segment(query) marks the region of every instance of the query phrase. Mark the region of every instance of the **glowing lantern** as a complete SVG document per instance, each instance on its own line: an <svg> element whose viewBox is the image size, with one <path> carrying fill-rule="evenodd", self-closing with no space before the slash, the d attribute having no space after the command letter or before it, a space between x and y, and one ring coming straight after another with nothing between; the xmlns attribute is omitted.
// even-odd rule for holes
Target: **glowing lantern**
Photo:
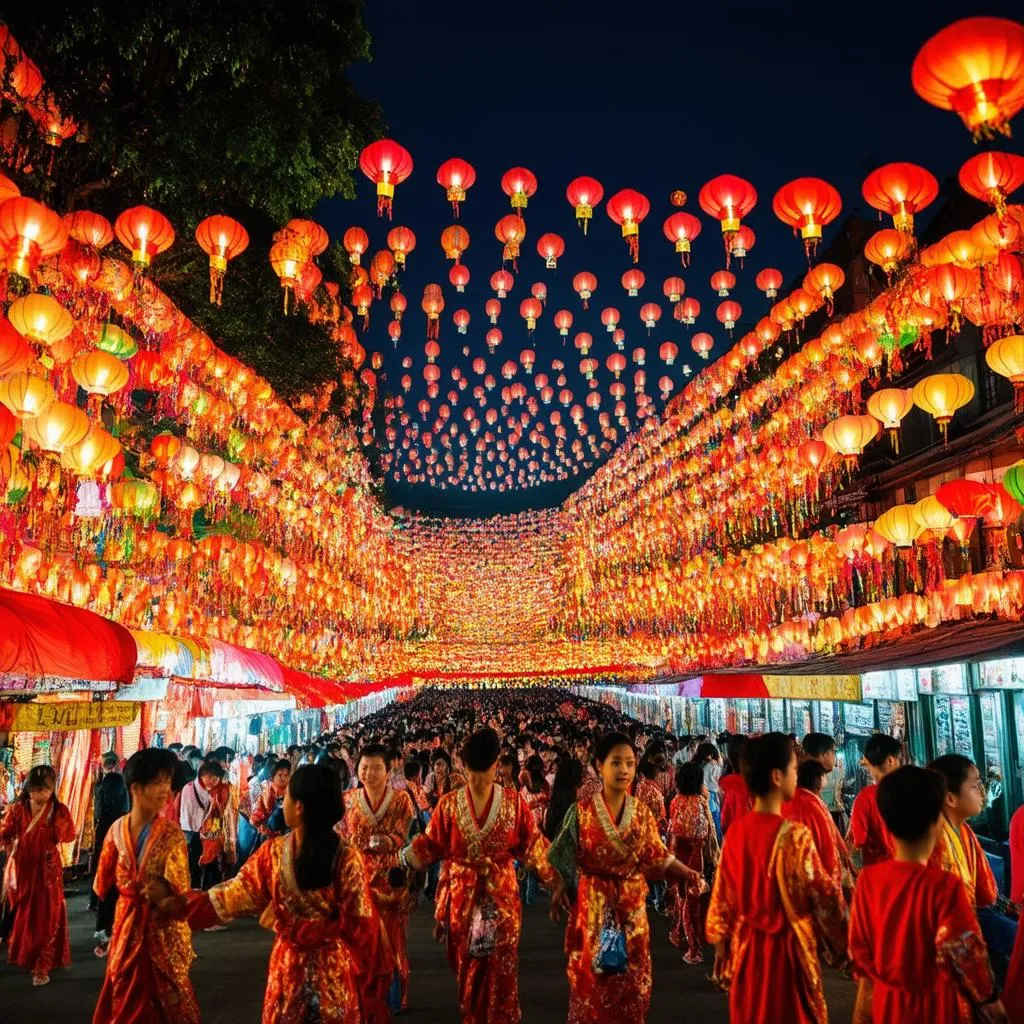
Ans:
<svg viewBox="0 0 1024 1024"><path fill-rule="evenodd" d="M612 332L612 336L613 342L620 351L624 349L625 337L625 330L618 328Z"/></svg>
<svg viewBox="0 0 1024 1024"><path fill-rule="evenodd" d="M589 309L588 302L597 286L597 278L591 273L583 271L577 274L573 279L572 285L574 290L580 296L584 309Z"/></svg>
<svg viewBox="0 0 1024 1024"><path fill-rule="evenodd" d="M108 220L104 217L90 211L77 211L64 215L64 222L70 237L83 245L88 246L98 251L106 247L114 239L113 230Z"/></svg>
<svg viewBox="0 0 1024 1024"><path fill-rule="evenodd" d="M716 177L704 185L699 194L698 200L702 209L720 222L726 254L726 262L728 267L731 256L734 238L741 226L742 218L751 212L757 201L757 192L749 182L735 175L724 174Z"/></svg>
<svg viewBox="0 0 1024 1024"><path fill-rule="evenodd" d="M913 406L913 395L910 389L888 388L879 391L870 396L867 402L867 409L870 415L879 421L884 429L888 431L894 452L899 453L899 431L902 419L907 415Z"/></svg>
<svg viewBox="0 0 1024 1024"><path fill-rule="evenodd" d="M666 375L664 375L659 378L658 385L662 400L666 402L674 388L674 383L671 378Z"/></svg>
<svg viewBox="0 0 1024 1024"><path fill-rule="evenodd" d="M437 174L437 183L446 190L446 197L452 204L454 217L459 218L459 204L465 200L467 190L475 183L476 177L475 169L465 160L458 158L451 158L440 165Z"/></svg>
<svg viewBox="0 0 1024 1024"><path fill-rule="evenodd" d="M78 385L90 395L105 397L120 391L127 385L129 378L129 371L127 366L115 357L101 350L93 350L77 357L72 363L71 369L72 375Z"/></svg>
<svg viewBox="0 0 1024 1024"><path fill-rule="evenodd" d="M716 311L716 317L725 327L727 331L731 334L737 322L742 314L742 309L739 304L731 300L728 300L719 304Z"/></svg>
<svg viewBox="0 0 1024 1024"><path fill-rule="evenodd" d="M620 353L613 353L607 357L606 362L607 369L614 374L615 379L619 379L620 375L626 368L627 363L625 357Z"/></svg>
<svg viewBox="0 0 1024 1024"><path fill-rule="evenodd" d="M521 244L525 238L526 232L524 221L518 215L512 214L502 218L495 226L495 235L498 240L503 243L503 262L511 260L515 267Z"/></svg>
<svg viewBox="0 0 1024 1024"><path fill-rule="evenodd" d="M1001 482L1006 491L1019 503L1024 504L1024 459L1007 468Z"/></svg>
<svg viewBox="0 0 1024 1024"><path fill-rule="evenodd" d="M457 332L463 335L467 333L467 329L470 322L470 315L468 311L464 309L457 309L453 315L453 321L457 328Z"/></svg>
<svg viewBox="0 0 1024 1024"><path fill-rule="evenodd" d="M1006 215L1006 199L1024 183L1024 157L1013 154L990 151L971 157L960 169L959 182L964 191L983 202L993 205L1000 216Z"/></svg>
<svg viewBox="0 0 1024 1024"><path fill-rule="evenodd" d="M490 281L491 288L493 289L499 298L505 298L514 285L514 279L508 271L503 270L499 270L492 275Z"/></svg>
<svg viewBox="0 0 1024 1024"><path fill-rule="evenodd" d="M370 242L366 231L360 227L354 226L346 230L342 238L342 244L349 256L350 263L355 266L360 266L362 255L368 250Z"/></svg>
<svg viewBox="0 0 1024 1024"><path fill-rule="evenodd" d="M928 496L916 502L913 506L914 516L922 529L937 537L944 535L952 526L954 522L954 515L934 496Z"/></svg>
<svg viewBox="0 0 1024 1024"><path fill-rule="evenodd" d="M460 263L452 266L449 272L449 281L455 287L457 292L462 293L465 291L465 286L469 283L470 277L470 271L466 265Z"/></svg>
<svg viewBox="0 0 1024 1024"><path fill-rule="evenodd" d="M603 186L593 177L581 176L574 179L567 188L566 194L568 201L574 208L577 222L582 228L586 236L588 224L592 217L593 207L600 203L604 194Z"/></svg>
<svg viewBox="0 0 1024 1024"><path fill-rule="evenodd" d="M51 346L68 336L73 329L74 323L70 314L54 297L41 293L35 293L16 299L8 310L8 320L23 337L43 345Z"/></svg>
<svg viewBox="0 0 1024 1024"><path fill-rule="evenodd" d="M710 281L711 288L721 297L727 297L736 284L736 280L735 275L728 271L724 270L720 270L712 274Z"/></svg>
<svg viewBox="0 0 1024 1024"><path fill-rule="evenodd" d="M709 333L701 332L694 335L691 342L691 346L694 352L700 355L702 359L707 360L714 344L713 338Z"/></svg>
<svg viewBox="0 0 1024 1024"><path fill-rule="evenodd" d="M800 232L809 260L814 255L822 235L822 228L835 219L841 211L841 201L838 191L822 179L806 177L793 180L779 189L773 200L773 210L778 219Z"/></svg>
<svg viewBox="0 0 1024 1024"><path fill-rule="evenodd" d="M407 308L407 301L403 293L396 291L391 297L389 305L395 320L401 321L402 316Z"/></svg>
<svg viewBox="0 0 1024 1024"><path fill-rule="evenodd" d="M393 343L393 347L396 347L401 337L402 329L400 320L392 320L388 325L388 334Z"/></svg>
<svg viewBox="0 0 1024 1024"><path fill-rule="evenodd" d="M685 283L682 278L675 276L670 276L663 281L663 294L670 302L675 303L681 299L685 291Z"/></svg>
<svg viewBox="0 0 1024 1024"><path fill-rule="evenodd" d="M632 261L636 263L639 257L639 225L651 210L649 200L641 193L632 189L623 189L616 193L608 202L606 210L610 219L621 227L622 236L627 242Z"/></svg>
<svg viewBox="0 0 1024 1024"><path fill-rule="evenodd" d="M913 389L913 400L915 405L932 415L940 427L944 441L947 440L948 426L956 411L970 403L975 393L975 387L970 379L960 374L946 373L930 375L920 380Z"/></svg>
<svg viewBox="0 0 1024 1024"><path fill-rule="evenodd" d="M641 308L639 314L641 320L648 329L648 335L653 330L662 313L661 307L655 303L646 303Z"/></svg>
<svg viewBox="0 0 1024 1024"><path fill-rule="evenodd" d="M0 320L0 377L25 369L32 362L33 356L32 350L21 335L8 320ZM0 451L4 450L0 444Z"/></svg>
<svg viewBox="0 0 1024 1024"><path fill-rule="evenodd" d="M282 238L271 246L269 257L272 268L279 279L283 292L283 308L286 316L289 310L289 300L293 291L299 284L303 265L306 260L307 250L297 241L290 238Z"/></svg>
<svg viewBox="0 0 1024 1024"><path fill-rule="evenodd" d="M1008 379L1013 386L1015 399L1015 409L1018 414L1024 411L1024 335L1011 335L994 341L985 351L986 363L993 372Z"/></svg>
<svg viewBox="0 0 1024 1024"><path fill-rule="evenodd" d="M953 315L948 328L954 333L959 329L963 300L977 291L979 284L978 274L950 264L945 264L930 268L928 280L935 292L946 304Z"/></svg>
<svg viewBox="0 0 1024 1024"><path fill-rule="evenodd" d="M874 528L883 538L896 547L903 548L911 547L920 535L924 529L915 514L915 505L909 504L901 504L889 509L875 521Z"/></svg>
<svg viewBox="0 0 1024 1024"><path fill-rule="evenodd" d="M542 312L542 305L537 299L533 298L523 299L520 305L520 314L526 323L528 334L532 337L536 325L536 321L540 316Z"/></svg>
<svg viewBox="0 0 1024 1024"><path fill-rule="evenodd" d="M114 230L117 238L125 248L131 252L132 263L142 272L150 265L152 257L168 249L174 243L175 233L168 219L156 210L143 206L136 206L126 210L119 215L114 224Z"/></svg>
<svg viewBox="0 0 1024 1024"><path fill-rule="evenodd" d="M4 255L6 269L11 273L30 280L39 262L60 252L68 240L68 230L62 218L52 210L27 197L18 196L5 200L0 206L0 247Z"/></svg>
<svg viewBox="0 0 1024 1024"><path fill-rule="evenodd" d="M646 354L645 348L638 347L633 350L632 357L635 364L639 366L645 366Z"/></svg>
<svg viewBox="0 0 1024 1024"><path fill-rule="evenodd" d="M680 211L669 216L663 224L663 231L667 239L675 245L675 251L681 255L681 263L684 267L689 265L692 242L700 233L702 225L696 217L688 213Z"/></svg>
<svg viewBox="0 0 1024 1024"><path fill-rule="evenodd" d="M584 355L588 354L593 342L592 335L588 332L578 332L574 339L574 346Z"/></svg>
<svg viewBox="0 0 1024 1024"><path fill-rule="evenodd" d="M48 408L55 398L54 390L47 380L19 370L0 379L0 402L16 417L23 420L36 417Z"/></svg>
<svg viewBox="0 0 1024 1024"><path fill-rule="evenodd" d="M613 307L606 307L601 314L601 321L609 333L613 333L617 328L620 321L620 314L619 310Z"/></svg>
<svg viewBox="0 0 1024 1024"><path fill-rule="evenodd" d="M424 347L425 356L428 364L432 364L435 363L437 358L440 354L440 347L438 343L432 340L427 342Z"/></svg>
<svg viewBox="0 0 1024 1024"><path fill-rule="evenodd" d="M659 356L666 365L672 365L678 353L678 346L671 341L667 341L662 343L659 349Z"/></svg>
<svg viewBox="0 0 1024 1024"><path fill-rule="evenodd" d="M447 258L459 263L463 252L470 246L470 236L468 231L460 225L451 225L441 233L441 246Z"/></svg>
<svg viewBox="0 0 1024 1024"><path fill-rule="evenodd" d="M100 329L99 335L94 343L97 348L123 360L131 358L138 352L138 348L134 340L116 324L104 323Z"/></svg>
<svg viewBox="0 0 1024 1024"><path fill-rule="evenodd" d="M1009 136L1009 121L1024 105L1024 26L1009 20L976 16L957 21L930 38L922 47L913 63L911 75L913 88L925 101L939 108L956 112L975 138L990 137L997 131Z"/></svg>
<svg viewBox="0 0 1024 1024"><path fill-rule="evenodd" d="M684 324L691 326L696 323L696 319L700 313L700 303L694 297L689 297L676 305L673 314L675 318Z"/></svg>
<svg viewBox="0 0 1024 1024"><path fill-rule="evenodd" d="M621 280L621 285L627 292L630 297L635 297L643 286L646 280L643 272L638 269L630 269L623 273Z"/></svg>
<svg viewBox="0 0 1024 1024"><path fill-rule="evenodd" d="M394 257L390 250L385 249L375 253L371 261L370 278L376 289L377 297L382 297L384 288L391 280L396 270L396 266Z"/></svg>
<svg viewBox="0 0 1024 1024"><path fill-rule="evenodd" d="M120 482L111 487L111 504L116 513L147 521L155 518L159 515L160 493L150 481L135 479ZM203 505L203 498L200 490L194 484L187 484L176 494L176 503L183 511L191 512Z"/></svg>
<svg viewBox="0 0 1024 1024"><path fill-rule="evenodd" d="M865 244L864 255L869 261L881 267L887 276L891 276L898 266L913 254L913 241L902 231L895 229L882 229L875 233Z"/></svg>
<svg viewBox="0 0 1024 1024"><path fill-rule="evenodd" d="M835 292L842 287L845 280L845 274L838 266L828 263L823 263L812 268L804 278L803 289L825 303L827 312L831 317L833 310L833 303Z"/></svg>
<svg viewBox="0 0 1024 1024"><path fill-rule="evenodd" d="M816 474L827 460L830 449L826 443L817 439L809 439L801 444L798 450L798 459Z"/></svg>
<svg viewBox="0 0 1024 1024"><path fill-rule="evenodd" d="M755 286L764 293L768 299L777 297L779 288L783 285L783 278L781 272L774 268L769 267L759 272L755 279Z"/></svg>
<svg viewBox="0 0 1024 1024"><path fill-rule="evenodd" d="M537 247L538 253L545 261L545 268L550 269L556 269L558 258L563 255L565 247L563 239L555 233L547 233L538 238Z"/></svg>
<svg viewBox="0 0 1024 1024"><path fill-rule="evenodd" d="M209 257L210 287L210 302L220 305L222 300L223 283L229 261L241 254L249 246L249 236L247 231L238 221L223 215L213 215L203 220L197 227L195 234L198 244Z"/></svg>
<svg viewBox="0 0 1024 1024"><path fill-rule="evenodd" d="M741 268L743 265L743 260L754 246L756 241L756 236L752 229L746 225L742 225L733 237L731 255L740 260Z"/></svg>
<svg viewBox="0 0 1024 1024"><path fill-rule="evenodd" d="M537 178L528 169L521 167L513 167L502 176L501 183L502 190L509 196L512 208L520 212L527 207L529 198L534 195L537 189Z"/></svg>
<svg viewBox="0 0 1024 1024"><path fill-rule="evenodd" d="M387 244L394 256L396 264L399 268L404 268L408 254L414 250L416 243L415 235L411 229L403 226L396 226L390 230L387 236Z"/></svg>
<svg viewBox="0 0 1024 1024"><path fill-rule="evenodd" d="M827 423L822 432L822 439L831 450L843 458L848 467L853 467L867 445L877 437L880 429L877 420L867 415L846 415Z"/></svg>
<svg viewBox="0 0 1024 1024"><path fill-rule="evenodd" d="M99 426L93 425L83 439L76 444L66 447L62 454L62 463L78 476L92 476L117 457L121 450L119 442Z"/></svg>
<svg viewBox="0 0 1024 1024"><path fill-rule="evenodd" d="M525 349L520 352L519 362L524 368L527 374L532 374L533 367L536 361L536 353L531 349Z"/></svg>
<svg viewBox="0 0 1024 1024"><path fill-rule="evenodd" d="M424 289L421 307L427 316L427 340L437 340L439 329L439 320L440 314L444 309L444 300L442 291L440 286L436 284L427 284Z"/></svg>
<svg viewBox="0 0 1024 1024"><path fill-rule="evenodd" d="M25 421L25 430L28 437L46 451L61 452L66 448L83 440L88 433L91 423L85 411L69 403L54 400L36 416Z"/></svg>
<svg viewBox="0 0 1024 1024"><path fill-rule="evenodd" d="M392 208L396 185L407 179L413 170L413 161L411 155L404 147L389 139L383 139L368 145L360 154L359 165L364 175L376 185L378 217L386 213L390 220L392 214Z"/></svg>
<svg viewBox="0 0 1024 1024"><path fill-rule="evenodd" d="M531 287L531 293L534 298L541 302L542 306L546 306L547 296L547 285L543 282L535 282Z"/></svg>
<svg viewBox="0 0 1024 1024"><path fill-rule="evenodd" d="M871 173L865 180L862 187L862 193L867 203L874 208L891 216L896 230L907 235L913 235L914 216L933 202L938 193L938 183L934 175L920 166L907 162L896 162L884 165Z"/></svg>

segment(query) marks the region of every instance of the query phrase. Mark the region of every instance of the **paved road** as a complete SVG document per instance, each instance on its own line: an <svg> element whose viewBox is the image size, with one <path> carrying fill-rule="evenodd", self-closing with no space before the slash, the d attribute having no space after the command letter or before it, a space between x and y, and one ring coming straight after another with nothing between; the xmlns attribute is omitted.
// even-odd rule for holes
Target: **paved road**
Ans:
<svg viewBox="0 0 1024 1024"><path fill-rule="evenodd" d="M272 937L251 921L239 921L223 932L195 936L198 957L191 972L205 1024L258 1024ZM29 977L4 964L0 966L0 1021L7 1024L89 1024L101 982L104 963L92 955L92 916L86 912L84 895L69 898L73 964L69 969L55 972L50 986L32 990ZM548 921L543 903L527 908L521 949L520 988L524 1024L564 1022L568 998L561 929ZM666 921L654 916L654 993L648 1024L709 1024L728 1020L725 999L705 979L705 969L682 965L678 952L668 942ZM440 949L430 938L431 916L424 907L411 918L410 949L413 970L411 1011L398 1020L412 1024L458 1024L454 983ZM854 985L831 973L826 982L832 1021L843 1022L852 1019Z"/></svg>

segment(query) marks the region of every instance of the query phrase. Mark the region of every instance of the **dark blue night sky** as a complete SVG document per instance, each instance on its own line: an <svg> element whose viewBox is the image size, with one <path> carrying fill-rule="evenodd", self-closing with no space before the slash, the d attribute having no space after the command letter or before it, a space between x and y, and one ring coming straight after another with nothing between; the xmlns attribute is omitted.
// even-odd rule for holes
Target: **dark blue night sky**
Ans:
<svg viewBox="0 0 1024 1024"><path fill-rule="evenodd" d="M752 283L758 269L776 265L790 282L806 266L800 242L770 212L773 192L795 176L821 176L840 189L845 213L868 212L859 192L864 176L884 162L912 159L944 180L976 150L956 115L927 106L910 88L910 66L921 43L944 25L967 15L1021 17L1019 3L785 4L558 3L454 4L369 0L364 14L373 40L373 62L352 73L360 90L382 104L390 135L410 150L416 165L411 178L398 187L393 223L411 227L418 240L401 287L410 303L398 351L388 341L386 300L373 308L366 349L385 353L386 391L400 391L401 356L413 356L413 391L405 398L412 415L423 391L425 319L419 305L425 283L442 283L447 303L441 322L442 401L451 384L449 369L458 364L472 381L453 413L460 414L477 379L468 368L473 356L486 355L484 302L493 295L487 282L501 259L493 224L511 209L499 183L504 170L519 164L534 171L540 184L526 212L528 232L515 289L502 306L504 341L487 368L492 373L529 343L517 308L534 280L548 283L548 305L532 344L539 372L554 358L565 358L570 387L581 404L586 393L571 335L583 329L594 335L604 409L610 409L604 357L615 350L598 317L607 304L619 308L627 334L626 356L638 343L647 349L648 392L657 397L658 344L671 338L681 350L671 374L680 387L684 360L697 372L706 365L689 350L693 330L710 331L718 355L731 344L713 314L719 301L707 281L724 263L719 226L699 209L696 193L709 178L726 171L748 178L759 191L758 205L746 220L758 237L734 295L752 324L770 305ZM617 226L598 208L588 238L579 233L564 191L570 179L582 173L600 179L607 198L621 187L637 188L651 200L652 211L641 227L641 260L648 283L639 298L628 298L618 279L631 264ZM407 506L478 515L557 505L582 477L510 493L470 493L388 483L392 500ZM687 330L673 320L661 281L681 268L661 229L674 188L689 193L687 209L704 223L690 268L680 274L703 308L697 326ZM478 173L460 218L473 237L466 259L473 277L465 295L456 296L438 238L453 220L435 175L440 162L461 155ZM357 202L328 202L317 212L335 239L354 223L370 232L371 252L384 247L389 222L376 219L373 186L359 174ZM567 242L558 271L546 271L534 245L544 231L557 231ZM588 315L571 288L572 275L586 268L600 281ZM637 313L644 300L664 307L659 328L649 339ZM565 349L550 319L558 308L571 309L576 321ZM464 305L473 319L466 337L457 335L450 314Z"/></svg>

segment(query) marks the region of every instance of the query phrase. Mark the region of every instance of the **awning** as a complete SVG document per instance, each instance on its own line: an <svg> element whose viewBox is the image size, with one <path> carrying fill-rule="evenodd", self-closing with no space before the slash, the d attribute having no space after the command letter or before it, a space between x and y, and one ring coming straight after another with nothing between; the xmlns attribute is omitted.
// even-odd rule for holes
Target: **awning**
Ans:
<svg viewBox="0 0 1024 1024"><path fill-rule="evenodd" d="M177 676L185 678L202 678L209 675L209 665L205 647L199 642L190 638L182 638L159 632L130 630L138 650L138 666L156 670L168 676Z"/></svg>
<svg viewBox="0 0 1024 1024"><path fill-rule="evenodd" d="M0 588L0 676L57 677L90 681L131 682L136 665L137 651L135 642L128 630L91 612L45 598Z"/></svg>

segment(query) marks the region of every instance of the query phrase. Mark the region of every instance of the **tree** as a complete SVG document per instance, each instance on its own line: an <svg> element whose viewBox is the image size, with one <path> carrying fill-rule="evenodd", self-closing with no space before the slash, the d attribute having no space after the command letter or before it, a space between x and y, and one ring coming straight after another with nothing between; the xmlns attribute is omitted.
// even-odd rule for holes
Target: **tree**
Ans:
<svg viewBox="0 0 1024 1024"><path fill-rule="evenodd" d="M280 291L267 259L273 232L291 217L307 213L324 197L354 195L353 171L362 147L380 134L380 111L360 97L346 76L351 64L369 57L369 37L361 20L361 0L293 0L287 4L265 0L107 0L20 5L7 13L7 22L26 53L36 61L59 108L75 117L81 126L77 140L64 143L47 178L47 159L37 153L29 184L59 210L89 208L113 218L127 206L149 202L170 218L179 236L173 249L153 263L153 279L226 349L254 367L288 398L337 378L342 368L336 342L301 316L282 317ZM231 265L221 309L207 305L206 257L192 239L198 221L216 211L236 217L250 232L250 249ZM19 134L29 136L29 117L23 114Z"/></svg>

